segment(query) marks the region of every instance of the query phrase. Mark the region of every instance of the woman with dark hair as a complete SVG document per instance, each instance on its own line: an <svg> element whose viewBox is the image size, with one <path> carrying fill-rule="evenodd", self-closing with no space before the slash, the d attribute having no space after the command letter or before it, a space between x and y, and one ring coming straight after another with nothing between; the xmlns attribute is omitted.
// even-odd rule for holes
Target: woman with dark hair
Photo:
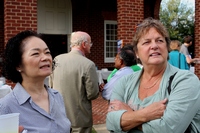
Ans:
<svg viewBox="0 0 200 133"><path fill-rule="evenodd" d="M131 133L182 133L187 132L196 133L200 133L200 83L198 77L188 70L182 70L169 64L168 61L168 54L170 41L169 36L167 31L160 21L151 18L147 18L138 26L133 39L134 50L141 61L143 66L142 70L124 77L122 77L114 87L112 93L106 121L107 129L113 132L121 133L125 131Z"/></svg>
<svg viewBox="0 0 200 133"><path fill-rule="evenodd" d="M15 36L10 39L6 45L4 56L2 73L5 78L12 81L16 84L13 91L0 100L0 114L20 113L19 120L19 124L23 126L29 133L51 133L49 132L58 133L70 133L70 122L66 115L63 99L59 93L56 90L48 88L44 83L45 78L52 73L52 57L49 49L44 41L39 37L37 33L28 30L19 33Z"/></svg>

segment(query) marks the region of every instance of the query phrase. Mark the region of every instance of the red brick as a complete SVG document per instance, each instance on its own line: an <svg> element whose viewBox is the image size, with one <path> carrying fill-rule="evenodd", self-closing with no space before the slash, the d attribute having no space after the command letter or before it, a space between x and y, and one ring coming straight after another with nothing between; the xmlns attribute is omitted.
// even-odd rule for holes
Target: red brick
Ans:
<svg viewBox="0 0 200 133"><path fill-rule="evenodd" d="M92 101L92 109L93 119L93 123L94 125L98 124L102 124L106 122L106 117L108 106L108 101L104 100L101 95L101 93L100 93L98 98Z"/></svg>

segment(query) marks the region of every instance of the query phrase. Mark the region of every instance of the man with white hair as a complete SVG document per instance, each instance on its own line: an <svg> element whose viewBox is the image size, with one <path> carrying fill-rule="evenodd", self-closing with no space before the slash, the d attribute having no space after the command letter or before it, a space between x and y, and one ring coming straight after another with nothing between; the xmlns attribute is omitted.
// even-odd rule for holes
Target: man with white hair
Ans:
<svg viewBox="0 0 200 133"><path fill-rule="evenodd" d="M55 57L56 65L55 69L53 72L53 88L59 90L62 95L64 99L67 115L71 122L72 133L91 133L92 129L93 122L92 117L92 105L91 100L96 99L99 93L98 83L98 79L94 62L85 57L85 54L89 54L92 46L91 37L85 32L80 31L71 33L71 51L68 53L59 55Z"/></svg>

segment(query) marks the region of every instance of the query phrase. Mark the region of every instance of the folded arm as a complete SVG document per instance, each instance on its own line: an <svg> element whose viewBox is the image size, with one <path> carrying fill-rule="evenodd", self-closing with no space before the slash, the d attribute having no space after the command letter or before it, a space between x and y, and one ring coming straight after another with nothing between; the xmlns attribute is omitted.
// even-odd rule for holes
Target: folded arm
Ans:
<svg viewBox="0 0 200 133"><path fill-rule="evenodd" d="M108 112L116 111L121 110L125 110L127 111L123 113L120 120L120 125L123 131L127 131L140 125L151 120L158 119L156 118L161 118L161 117L163 114L166 107L167 98L163 100L158 102L156 102L150 105L145 108L135 111L131 109L128 105L118 100L111 101L109 107Z"/></svg>

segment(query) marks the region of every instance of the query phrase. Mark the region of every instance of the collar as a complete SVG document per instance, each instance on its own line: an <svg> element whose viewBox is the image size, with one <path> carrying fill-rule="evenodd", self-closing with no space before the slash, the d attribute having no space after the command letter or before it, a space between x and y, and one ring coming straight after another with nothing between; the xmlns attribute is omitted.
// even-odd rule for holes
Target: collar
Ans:
<svg viewBox="0 0 200 133"><path fill-rule="evenodd" d="M14 88L13 91L14 95L15 95L17 100L20 105L24 103L29 99L32 97L27 93L29 92L26 92L26 91L20 83L17 83Z"/></svg>
<svg viewBox="0 0 200 133"><path fill-rule="evenodd" d="M125 69L131 69L131 67L127 66L123 67L118 70L121 71Z"/></svg>
<svg viewBox="0 0 200 133"><path fill-rule="evenodd" d="M20 83L17 83L14 88L13 91L14 94L17 100L20 105L25 104L23 103L27 102L27 100L31 99L31 98L30 94L26 91ZM46 84L45 87L47 90L48 95L51 97L50 95L52 95L52 93L57 94L55 93L59 93L58 92L52 89L51 88L51 92L49 88L47 88Z"/></svg>
<svg viewBox="0 0 200 133"><path fill-rule="evenodd" d="M78 51L82 56L86 56L85 55L80 49L74 47L74 49L73 47L71 51L73 52L74 51Z"/></svg>

